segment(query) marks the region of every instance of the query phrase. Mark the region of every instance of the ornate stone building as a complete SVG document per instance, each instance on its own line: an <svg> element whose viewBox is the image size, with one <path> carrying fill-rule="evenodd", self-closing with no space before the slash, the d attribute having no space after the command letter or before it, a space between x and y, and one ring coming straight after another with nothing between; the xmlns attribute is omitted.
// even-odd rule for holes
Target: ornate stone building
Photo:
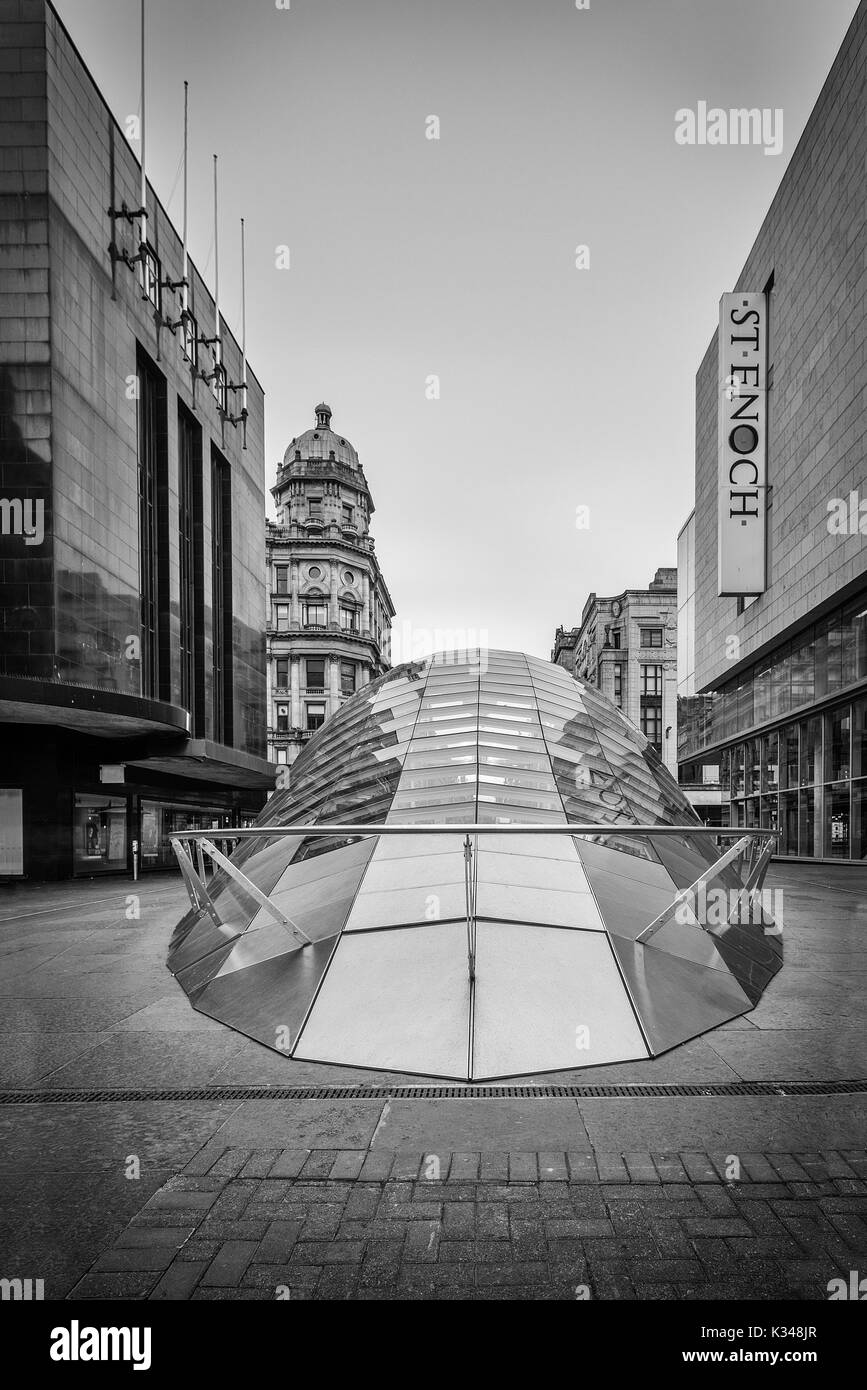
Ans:
<svg viewBox="0 0 867 1390"><path fill-rule="evenodd" d="M390 667L391 624L395 610L379 566L369 528L374 503L354 446L331 429L331 409L325 403L316 406L316 426L290 441L272 491L278 510L278 522L266 524L266 543L269 596L267 627L269 695L269 757L278 764L291 764L314 732L346 699Z"/></svg>
<svg viewBox="0 0 867 1390"><path fill-rule="evenodd" d="M585 604L580 627L568 631L558 627L551 659L574 675L595 685L624 712L654 746L671 774L677 778L676 696L677 692L677 571L673 568L660 568L646 590L629 589L611 598L590 594Z"/></svg>

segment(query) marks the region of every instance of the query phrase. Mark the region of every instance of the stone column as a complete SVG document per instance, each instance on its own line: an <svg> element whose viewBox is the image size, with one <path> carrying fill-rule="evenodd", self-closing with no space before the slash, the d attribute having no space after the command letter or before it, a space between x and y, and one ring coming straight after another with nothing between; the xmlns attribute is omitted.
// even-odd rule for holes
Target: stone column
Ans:
<svg viewBox="0 0 867 1390"><path fill-rule="evenodd" d="M339 626L338 597L339 569L337 560L330 560L330 567L329 619L329 622Z"/></svg>
<svg viewBox="0 0 867 1390"><path fill-rule="evenodd" d="M291 726L295 728L302 728L302 704L300 691L302 683L302 659L293 655L290 659L291 707Z"/></svg>
<svg viewBox="0 0 867 1390"><path fill-rule="evenodd" d="M290 628L297 629L300 625L299 577L298 559L292 559L290 567L289 583L290 595Z"/></svg>

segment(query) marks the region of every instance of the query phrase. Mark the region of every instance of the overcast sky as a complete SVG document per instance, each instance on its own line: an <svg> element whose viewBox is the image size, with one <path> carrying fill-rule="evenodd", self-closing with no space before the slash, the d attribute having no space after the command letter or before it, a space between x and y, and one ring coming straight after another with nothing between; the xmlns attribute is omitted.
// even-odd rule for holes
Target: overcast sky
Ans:
<svg viewBox="0 0 867 1390"><path fill-rule="evenodd" d="M183 80L191 82L190 243L193 258L213 288L212 153L219 152L221 173L221 300L232 329L239 331L238 218L247 218L248 353L266 392L266 486L291 437L312 425L315 402L330 402L334 427L356 445L377 505L372 532L396 607L395 656L449 635L549 656L556 625L577 625L586 595L646 586L657 566L676 563L676 533L693 505L694 375L716 325L718 300L740 271L858 3L853 0L598 0L582 11L568 0L327 0L149 0L148 173L180 225ZM119 120L139 109L138 0L55 0L58 10ZM708 107L783 108L783 153L765 156L761 146L684 146L675 142L675 111ZM291 269L276 268L277 247L290 247ZM577 246L589 246L589 269L576 269ZM578 507L589 507L589 529L575 527ZM439 140L425 138L432 115L439 119ZM426 397L430 377L439 377L439 400Z"/></svg>

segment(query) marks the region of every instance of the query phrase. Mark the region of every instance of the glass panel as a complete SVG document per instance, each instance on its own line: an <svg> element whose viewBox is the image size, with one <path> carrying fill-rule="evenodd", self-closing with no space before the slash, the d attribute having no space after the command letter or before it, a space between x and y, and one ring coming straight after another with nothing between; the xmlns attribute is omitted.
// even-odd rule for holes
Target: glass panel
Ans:
<svg viewBox="0 0 867 1390"><path fill-rule="evenodd" d="M792 652L791 665L792 709L797 708L802 705L812 703L815 696L815 685L814 662L815 652L813 632L811 628L807 633L797 639Z"/></svg>
<svg viewBox="0 0 867 1390"><path fill-rule="evenodd" d="M781 786L788 788L797 788L799 784L799 726L794 724L785 727L780 733Z"/></svg>
<svg viewBox="0 0 867 1390"><path fill-rule="evenodd" d="M842 679L844 685L867 677L867 596L863 595L860 598L850 603L844 608L842 617L843 663Z"/></svg>
<svg viewBox="0 0 867 1390"><path fill-rule="evenodd" d="M800 817L799 828L800 855L810 857L815 856L815 847L814 843L816 819L815 814L815 789L809 788L799 793L799 813Z"/></svg>
<svg viewBox="0 0 867 1390"><path fill-rule="evenodd" d="M867 698L856 700L853 706L852 766L852 776L856 778L867 775Z"/></svg>
<svg viewBox="0 0 867 1390"><path fill-rule="evenodd" d="M826 715L825 736L825 780L831 782L847 779L851 776L851 709L847 706Z"/></svg>
<svg viewBox="0 0 867 1390"><path fill-rule="evenodd" d="M745 789L745 747L743 743L739 743L732 749L732 790L735 797L743 796Z"/></svg>
<svg viewBox="0 0 867 1390"><path fill-rule="evenodd" d="M761 756L760 741L757 737L747 741L745 745L745 780L747 793L756 793L760 790L761 782Z"/></svg>
<svg viewBox="0 0 867 1390"><path fill-rule="evenodd" d="M781 793L780 800L780 831L779 852L784 855L798 855L798 795L796 791Z"/></svg>
<svg viewBox="0 0 867 1390"><path fill-rule="evenodd" d="M127 798L75 793L73 836L74 871L82 875L126 870L127 864Z"/></svg>
<svg viewBox="0 0 867 1390"><path fill-rule="evenodd" d="M779 735L775 732L764 736L760 739L761 757L761 792L775 792L778 788L779 764Z"/></svg>
<svg viewBox="0 0 867 1390"><path fill-rule="evenodd" d="M826 787L825 792L825 841L824 852L826 857L848 859L850 854L850 789L848 783L842 786Z"/></svg>
<svg viewBox="0 0 867 1390"><path fill-rule="evenodd" d="M852 843L851 850L852 858L856 860L867 860L867 779L852 782Z"/></svg>
<svg viewBox="0 0 867 1390"><path fill-rule="evenodd" d="M812 785L816 780L817 766L821 767L821 747L822 725L821 717L814 717L801 724L800 755L800 786Z"/></svg>
<svg viewBox="0 0 867 1390"><path fill-rule="evenodd" d="M772 664L767 659L755 668L754 679L754 715L756 723L764 723L770 718L771 708Z"/></svg>
<svg viewBox="0 0 867 1390"><path fill-rule="evenodd" d="M791 659L788 649L775 657L771 680L771 686L770 717L777 717L786 713L792 708L791 691Z"/></svg>

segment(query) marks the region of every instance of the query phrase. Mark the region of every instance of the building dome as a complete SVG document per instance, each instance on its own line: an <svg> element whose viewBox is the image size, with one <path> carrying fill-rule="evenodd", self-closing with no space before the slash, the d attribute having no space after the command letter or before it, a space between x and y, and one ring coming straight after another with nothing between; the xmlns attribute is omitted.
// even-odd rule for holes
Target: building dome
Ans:
<svg viewBox="0 0 867 1390"><path fill-rule="evenodd" d="M649 1058L751 1009L782 962L778 931L766 913L743 912L743 889L762 885L749 842L723 858L649 742L600 692L548 662L516 652L444 653L394 668L346 703L317 733L293 766L291 787L273 797L257 822L262 833L240 842L230 864L265 896L256 901L225 871L210 882L210 900L180 922L170 946L169 966L197 1009L297 1059L474 1081ZM726 911L710 913L711 889L720 889ZM298 832L273 839L268 828L298 826Z"/></svg>
<svg viewBox="0 0 867 1390"><path fill-rule="evenodd" d="M355 468L360 467L357 452L348 440L336 433L331 427L332 411L326 403L320 403L315 409L316 426L291 441L284 454L283 465L287 467L298 461L333 461Z"/></svg>

